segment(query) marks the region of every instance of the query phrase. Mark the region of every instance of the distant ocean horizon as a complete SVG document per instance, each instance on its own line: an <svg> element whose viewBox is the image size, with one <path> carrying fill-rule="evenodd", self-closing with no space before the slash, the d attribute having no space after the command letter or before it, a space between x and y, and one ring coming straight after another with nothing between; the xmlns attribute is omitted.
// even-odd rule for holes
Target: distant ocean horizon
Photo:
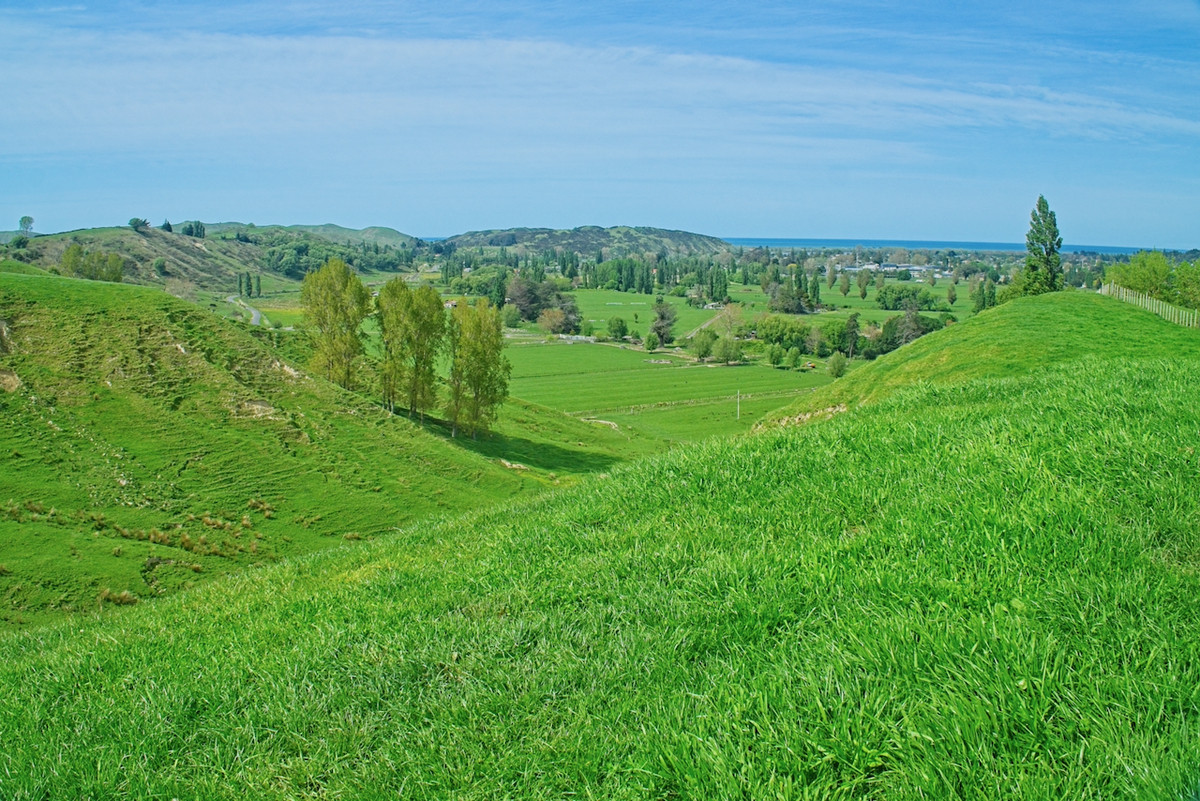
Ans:
<svg viewBox="0 0 1200 801"><path fill-rule="evenodd" d="M893 247L914 250L945 250L1011 252L1023 252L1027 249L1024 243L883 239L840 239L745 237L722 237L723 241L742 247L764 247L790 249L820 249L827 248L850 249L860 246L867 248ZM1148 249L1112 246L1064 244L1061 250L1069 253L1087 252L1116 255L1131 254Z"/></svg>

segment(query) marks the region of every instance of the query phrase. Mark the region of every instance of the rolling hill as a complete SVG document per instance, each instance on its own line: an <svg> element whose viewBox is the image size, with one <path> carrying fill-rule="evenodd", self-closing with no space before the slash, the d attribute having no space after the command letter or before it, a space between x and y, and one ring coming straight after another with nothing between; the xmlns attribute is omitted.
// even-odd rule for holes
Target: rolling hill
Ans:
<svg viewBox="0 0 1200 801"><path fill-rule="evenodd" d="M97 609L104 592L147 600L214 575L380 533L428 517L459 512L566 483L662 447L531 404L509 400L492 436L454 440L435 418L421 427L381 412L373 396L345 392L302 370L311 354L303 335L244 327L149 288L54 277L19 262L0 262L0 505L0 623L21 624Z"/></svg>
<svg viewBox="0 0 1200 801"><path fill-rule="evenodd" d="M31 263L46 269L57 267L67 246L80 245L84 250L120 254L125 260L125 282L172 287L181 295L181 288L222 293L236 291L238 273L260 274L270 287L295 286L307 270L336 255L361 271L370 272L391 255L395 263L401 250L411 247L414 239L390 230L378 228L355 231L328 226L258 227L230 223L208 226L208 236L200 238L150 227L137 231L127 226L80 230L31 238L27 250ZM394 262L386 269L395 270Z"/></svg>
<svg viewBox="0 0 1200 801"><path fill-rule="evenodd" d="M1022 302L1046 341L1069 341L1079 313L1099 332L1083 354L1048 347L1033 365L1023 362L1023 316L1001 310L922 341L906 367L881 360L857 371L862 388L904 372L892 390L827 421L683 448L573 488L431 525L412 525L354 548L326 550L208 584L123 615L0 635L0 796L16 799L59 796L265 798L401 795L413 798L687 797L1036 798L1187 797L1200 783L1200 625L1193 610L1200 588L1200 364L1190 333L1112 300L1063 293ZM973 377L980 352L999 360ZM926 366L956 379L922 378Z"/></svg>
<svg viewBox="0 0 1200 801"><path fill-rule="evenodd" d="M653 228L620 226L608 228L587 226L566 230L535 228L520 228L469 232L448 238L446 242L460 248L469 247L524 246L535 252L557 249L562 249L592 256L603 250L607 259L639 254L664 252L678 256L711 254L728 250L731 245L717 238L699 234Z"/></svg>
<svg viewBox="0 0 1200 801"><path fill-rule="evenodd" d="M157 290L51 277L0 274L0 374L6 391L0 392L0 564L0 619L12 622L95 608L104 590L148 599L208 576L358 538L371 538L415 520L457 512L543 486L535 475L519 475L382 411L374 404L296 369L248 331Z"/></svg>
<svg viewBox="0 0 1200 801"><path fill-rule="evenodd" d="M1053 303L1029 297L1014 300L919 339L874 361L868 369L860 369L773 414L773 420L788 420L824 409L870 404L918 384L953 385L983 378L1015 377L1028 374L1049 365L1080 362L1097 353L1112 361L1133 362L1155 355L1176 354L1189 359L1200 356L1200 338L1194 330L1168 324L1149 312L1125 313L1115 325L1113 301L1096 293L1069 291L1055 295Z"/></svg>

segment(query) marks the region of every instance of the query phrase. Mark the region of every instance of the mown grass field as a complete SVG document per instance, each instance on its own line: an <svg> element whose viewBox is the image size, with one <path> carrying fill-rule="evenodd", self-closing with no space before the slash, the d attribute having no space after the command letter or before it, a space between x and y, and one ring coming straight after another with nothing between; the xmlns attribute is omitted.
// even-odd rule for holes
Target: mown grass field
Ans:
<svg viewBox="0 0 1200 801"><path fill-rule="evenodd" d="M745 431L769 411L788 404L798 395L831 381L823 370L803 372L773 369L759 364L731 365L701 364L670 350L648 353L638 347L580 343L525 344L509 348L507 354L513 366L510 395L584 418L599 418L637 434L670 443ZM745 396L739 419L737 396Z"/></svg>
<svg viewBox="0 0 1200 801"><path fill-rule="evenodd" d="M595 289L591 290L576 290L573 294L583 320L592 323L597 334L607 332L607 322L614 317L623 317L631 332L636 332L643 337L648 333L650 324L655 318L653 308L660 293L647 295L637 293ZM677 338L681 338L715 316L717 312L689 306L684 298L664 295L663 300L675 308L677 316L673 332Z"/></svg>
<svg viewBox="0 0 1200 801"><path fill-rule="evenodd" d="M850 291L846 296L842 296L838 283L831 290L823 280L821 286L821 302L826 307L815 320L819 320L828 315L843 319L854 313L859 313L862 325L872 321L881 325L888 319L903 312L878 309L876 286L869 287L866 299L860 298L857 285L852 282ZM728 292L734 301L742 304L747 314L751 316L767 309L767 298L757 284L746 286L731 281ZM951 305L951 313L961 320L972 315L972 304L968 296L967 281L960 281L955 287L957 295L956 302ZM900 282L889 276L886 285L913 286L929 290L932 295L941 300L946 300L951 280L947 278L939 279L933 288L923 281ZM937 314L932 311L925 314Z"/></svg>
<svg viewBox="0 0 1200 801"><path fill-rule="evenodd" d="M53 797L758 798L1187 798L1200 786L1200 473L1200 360L1166 323L1112 301L1089 310L1106 330L1152 333L1131 351L1113 337L1094 341L1086 356L1052 349L1032 370L1017 363L1019 348L989 374L950 383L919 380L920 358L910 364L909 382L826 421L680 448L578 487L436 525L419 524L353 548L329 550L216 582L116 617L0 635L0 796L13 799ZM995 313L941 336L948 372L971 371L976 353L1021 341L1022 316ZM1066 295L1028 300L1023 316L1047 315L1046 338L1067 338L1080 300Z"/></svg>

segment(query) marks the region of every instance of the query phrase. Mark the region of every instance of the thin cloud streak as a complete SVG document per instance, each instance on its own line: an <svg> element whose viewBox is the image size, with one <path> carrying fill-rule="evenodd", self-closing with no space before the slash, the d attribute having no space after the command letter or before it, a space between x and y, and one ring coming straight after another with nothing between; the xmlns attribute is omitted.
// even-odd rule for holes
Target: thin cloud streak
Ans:
<svg viewBox="0 0 1200 801"><path fill-rule="evenodd" d="M0 129L0 180L48 203L73 173L93 176L99 186L144 182L144 196L175 196L154 181L207 192L215 176L250 175L295 196L294 186L311 186L309 206L336 195L347 216L383 213L424 215L426 230L453 231L465 210L486 217L491 202L530 226L570 206L597 223L607 201L627 210L620 221L738 232L734 224L783 225L836 212L901 225L886 198L902 196L913 228L900 234L991 239L1003 237L986 218L967 231L964 193L1009 192L1024 205L1044 191L1080 208L1119 203L1119 181L1142 172L1192 200L1181 208L1129 210L1131 225L1176 225L1200 205L1182 165L1200 160L1200 70L1171 47L1104 50L1077 31L1036 47L1016 37L991 41L983 29L902 20L880 3L859 24L836 5L799 12L789 3L754 9L745 25L724 30L728 9L696 3L696 14L664 28L674 10L637 20L631 4L602 7L593 19L567 4L548 17L523 4L430 7L402 18L391 4L295 5L234 4L227 14L124 4L110 17L91 10L0 14L9 45L0 54L0 68L19 95L19 123ZM1188 8L1167 1L1145 13L1156 20L1187 20ZM262 203L267 194L230 184L227 202ZM653 204L620 196L621 185L639 193L649 182L660 188ZM1087 27L1114 27L1114 6L1103 6ZM0 215L32 212L19 197L0 203ZM399 184L424 201L405 207L390 191ZM769 218L746 209L753 203L794 212ZM290 198L289 213L332 217ZM456 203L438 223L430 198ZM566 184L577 197L570 204L547 199ZM283 198L259 213L283 220ZM1017 201L1005 195L990 206L999 215ZM404 222L374 216L361 224ZM360 199L343 189L348 181L359 187ZM465 227L493 227L479 218Z"/></svg>
<svg viewBox="0 0 1200 801"><path fill-rule="evenodd" d="M1157 110L1130 107L1105 97L1053 92L1037 86L960 85L869 71L769 64L734 58L664 53L646 49L576 47L542 42L425 40L385 42L338 38L273 38L191 34L169 42L137 35L116 38L82 35L49 53L30 47L10 49L7 67L30 95L53 99L22 110L27 122L2 135L6 153L25 155L76 148L85 152L125 146L144 147L165 139L193 143L243 137L351 134L428 125L491 137L482 122L514 116L505 124L516 135L584 135L597 125L613 136L637 136L651 127L666 135L680 116L739 139L738 130L777 131L801 121L811 130L867 132L906 139L919 129L1020 127L1031 133L1136 140L1148 135L1198 136L1200 122Z"/></svg>

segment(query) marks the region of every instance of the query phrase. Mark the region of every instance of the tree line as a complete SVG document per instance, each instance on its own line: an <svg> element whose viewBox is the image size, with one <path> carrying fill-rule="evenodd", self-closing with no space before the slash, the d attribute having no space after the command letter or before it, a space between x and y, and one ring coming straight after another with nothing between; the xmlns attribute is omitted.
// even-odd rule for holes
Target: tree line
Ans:
<svg viewBox="0 0 1200 801"><path fill-rule="evenodd" d="M327 378L350 390L355 386L355 367L363 352L362 322L372 313L380 328L382 348L380 369L383 406L394 412L398 406L424 421L425 414L441 408L451 429L452 437L461 429L475 437L490 427L507 395L511 366L502 353L504 342L499 310L484 297L471 304L464 298L451 302L449 312L438 291L427 284L413 289L399 276L385 284L374 301L359 277L342 259L333 258L304 277L301 295L306 324L312 336L315 368ZM450 367L445 381L438 381L437 364L444 355Z"/></svg>
<svg viewBox="0 0 1200 801"><path fill-rule="evenodd" d="M1143 251L1131 256L1128 262L1111 265L1106 272L1106 280L1131 290L1142 293L1157 300L1186 308L1200 309L1200 259L1192 262L1171 260L1165 253L1157 251Z"/></svg>

